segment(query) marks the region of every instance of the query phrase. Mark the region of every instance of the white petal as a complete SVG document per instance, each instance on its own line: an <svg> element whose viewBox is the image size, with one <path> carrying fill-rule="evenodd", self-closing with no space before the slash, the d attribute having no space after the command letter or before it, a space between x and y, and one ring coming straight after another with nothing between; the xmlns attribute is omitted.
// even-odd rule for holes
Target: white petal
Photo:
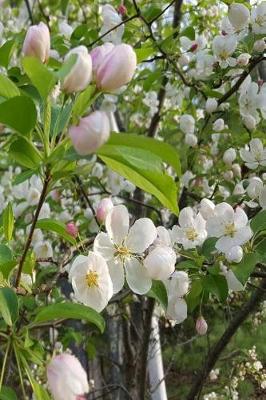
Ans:
<svg viewBox="0 0 266 400"><path fill-rule="evenodd" d="M74 260L70 268L69 275L69 279L71 280L74 273L76 274L80 268L81 269L83 270L82 265L88 266L88 256L80 255L74 259Z"/></svg>
<svg viewBox="0 0 266 400"><path fill-rule="evenodd" d="M147 276L147 272L145 268L137 259L133 258L130 258L132 259L126 261L125 265L126 275L127 282L131 290L135 293L139 294L143 294L147 293L150 289L152 285L152 281L150 277Z"/></svg>
<svg viewBox="0 0 266 400"><path fill-rule="evenodd" d="M113 241L116 244L121 244L123 240L124 240L128 233L129 225L129 216L127 208L123 205L117 205L119 206L114 206L113 208L107 215L105 223L106 229L109 236Z"/></svg>
<svg viewBox="0 0 266 400"><path fill-rule="evenodd" d="M171 277L167 280L163 282L166 288L168 295L168 297L182 297L188 293L189 287L189 283L190 281L187 272L183 271L175 271Z"/></svg>
<svg viewBox="0 0 266 400"><path fill-rule="evenodd" d="M251 163L255 161L253 154L249 151L245 149L240 149L240 156L244 162Z"/></svg>
<svg viewBox="0 0 266 400"><path fill-rule="evenodd" d="M263 145L261 140L257 138L255 138L251 140L249 144L251 152L256 156L258 154L262 154L263 150Z"/></svg>
<svg viewBox="0 0 266 400"><path fill-rule="evenodd" d="M124 268L122 262L118 260L114 261L115 260L112 260L108 262L108 265L109 271L113 285L113 291L115 295L117 293L123 288L125 279L124 274Z"/></svg>
<svg viewBox="0 0 266 400"><path fill-rule="evenodd" d="M184 299L176 297L172 297L168 299L168 306L166 314L168 318L174 320L178 324L183 322L187 317L187 305Z"/></svg>
<svg viewBox="0 0 266 400"><path fill-rule="evenodd" d="M244 287L240 281L238 280L233 272L234 271L228 270L225 275L227 281L228 287L230 290L235 291L240 291L244 290Z"/></svg>
<svg viewBox="0 0 266 400"><path fill-rule="evenodd" d="M226 252L232 247L235 245L239 244L235 242L234 238L233 238L229 236L224 236L220 238L219 238L215 246L218 251L226 253L224 252Z"/></svg>
<svg viewBox="0 0 266 400"><path fill-rule="evenodd" d="M130 228L128 236L126 240L126 247L134 253L141 254L153 243L157 236L157 231L152 221L148 218L141 218L135 222L131 228Z"/></svg>
<svg viewBox="0 0 266 400"><path fill-rule="evenodd" d="M109 236L105 233L101 232L96 237L94 241L93 250L97 253L101 255L107 261L112 259L113 258L115 249L113 244Z"/></svg>
<svg viewBox="0 0 266 400"><path fill-rule="evenodd" d="M159 246L152 249L144 260L144 265L147 270L148 274L152 279L159 280L164 280L168 279L175 269L176 255L172 248L164 246Z"/></svg>
<svg viewBox="0 0 266 400"><path fill-rule="evenodd" d="M186 227L190 227L193 225L194 219L194 213L192 208L190 207L184 207L180 212L178 220L179 220L179 224L182 228Z"/></svg>
<svg viewBox="0 0 266 400"><path fill-rule="evenodd" d="M242 245L246 243L246 242L250 240L253 234L252 230L251 230L250 226L246 226L244 227L239 229L236 233L234 237L235 246L236 245Z"/></svg>
<svg viewBox="0 0 266 400"><path fill-rule="evenodd" d="M234 220L234 222L237 228L239 228L247 225L248 221L248 218L245 212L241 207L237 207L235 211Z"/></svg>

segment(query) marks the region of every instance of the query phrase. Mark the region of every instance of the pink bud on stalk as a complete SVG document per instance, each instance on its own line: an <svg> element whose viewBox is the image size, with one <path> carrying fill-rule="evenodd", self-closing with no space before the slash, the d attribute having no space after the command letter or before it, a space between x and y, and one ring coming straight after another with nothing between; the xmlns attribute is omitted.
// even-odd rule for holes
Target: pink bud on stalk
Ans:
<svg viewBox="0 0 266 400"><path fill-rule="evenodd" d="M74 239L75 238L78 236L78 229L75 223L73 222L69 222L68 224L67 222L66 229L67 233L71 235Z"/></svg>
<svg viewBox="0 0 266 400"><path fill-rule="evenodd" d="M49 58L50 46L50 35L48 27L41 21L38 25L34 25L29 28L26 35L23 46L23 52L25 56L30 56L38 58L42 63L47 62Z"/></svg>
<svg viewBox="0 0 266 400"><path fill-rule="evenodd" d="M133 49L130 45L124 44L119 44L121 45L114 46L112 50L108 52L102 59L102 61L96 71L95 77L97 88L103 91L111 92L120 88L130 82L134 74L136 68L137 62L137 58L135 53Z"/></svg>
<svg viewBox="0 0 266 400"><path fill-rule="evenodd" d="M203 316L199 316L196 322L196 330L198 334L202 336L206 334L208 329L208 326L206 321Z"/></svg>
<svg viewBox="0 0 266 400"><path fill-rule="evenodd" d="M118 7L118 9L117 9L119 14L123 16L125 16L127 13L127 9L125 5L121 3Z"/></svg>
<svg viewBox="0 0 266 400"><path fill-rule="evenodd" d="M94 152L100 147L108 140L110 133L110 127L109 120L105 112L100 111L96 111L85 117L80 119L78 126L71 126L69 129L69 134L73 145L76 151L80 155L86 155L90 154Z"/></svg>
<svg viewBox="0 0 266 400"><path fill-rule="evenodd" d="M64 78L63 83L63 90L68 93L78 92L83 90L87 87L91 80L92 76L92 62L91 57L87 50L85 46L79 46L69 51L66 57L66 61L73 54L77 56L76 62L75 63L68 75Z"/></svg>
<svg viewBox="0 0 266 400"><path fill-rule="evenodd" d="M112 209L113 208L113 204L111 198L107 197L109 198L103 198L99 203L96 210L96 215L97 219L100 223L104 223L107 215Z"/></svg>
<svg viewBox="0 0 266 400"><path fill-rule="evenodd" d="M47 368L48 386L53 396L54 400L81 400L85 399L84 394L89 392L89 387L86 373L79 361L76 357L67 353L62 353L51 360Z"/></svg>

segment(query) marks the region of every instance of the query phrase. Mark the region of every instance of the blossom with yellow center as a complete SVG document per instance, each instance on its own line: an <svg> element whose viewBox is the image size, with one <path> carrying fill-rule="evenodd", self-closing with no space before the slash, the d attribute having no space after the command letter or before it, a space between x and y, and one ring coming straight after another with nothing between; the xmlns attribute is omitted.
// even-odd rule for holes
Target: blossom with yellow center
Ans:
<svg viewBox="0 0 266 400"><path fill-rule="evenodd" d="M186 231L186 235L187 239L193 241L197 239L198 235L198 234L195 229L196 228L188 228Z"/></svg>
<svg viewBox="0 0 266 400"><path fill-rule="evenodd" d="M99 277L97 272L92 270L88 270L90 271L86 274L86 281L89 288L96 287L98 287L98 281Z"/></svg>
<svg viewBox="0 0 266 400"><path fill-rule="evenodd" d="M234 223L229 223L225 225L225 235L232 237L234 236L234 235L237 231L237 230Z"/></svg>

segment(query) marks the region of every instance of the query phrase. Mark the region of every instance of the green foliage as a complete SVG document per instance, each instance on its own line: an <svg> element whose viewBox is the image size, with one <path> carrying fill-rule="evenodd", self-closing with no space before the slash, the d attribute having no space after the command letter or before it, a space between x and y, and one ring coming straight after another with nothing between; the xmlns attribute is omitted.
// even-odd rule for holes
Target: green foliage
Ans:
<svg viewBox="0 0 266 400"><path fill-rule="evenodd" d="M38 90L40 94L44 99L48 96L56 82L56 78L52 71L51 71L42 63L38 59L34 57L25 57L22 62L24 70L30 79L32 83Z"/></svg>
<svg viewBox="0 0 266 400"><path fill-rule="evenodd" d="M153 298L158 301L161 306L166 310L167 308L168 300L167 293L166 289L164 285L161 281L154 280L152 283L152 287L150 290L147 294L147 296Z"/></svg>
<svg viewBox="0 0 266 400"><path fill-rule="evenodd" d="M5 287L4 288L0 288L0 310L1 314L7 325L12 326L17 319L18 317L18 300L16 295L13 289Z"/></svg>
<svg viewBox="0 0 266 400"><path fill-rule="evenodd" d="M261 257L258 253L254 252L254 253L245 254L243 258L240 263L232 265L231 267L238 280L244 285L247 281L250 275L254 270L257 263L261 261Z"/></svg>
<svg viewBox="0 0 266 400"><path fill-rule="evenodd" d="M20 95L19 89L17 87L9 78L4 75L0 75L0 96L7 98L15 97Z"/></svg>
<svg viewBox="0 0 266 400"><path fill-rule="evenodd" d="M46 219L41 219L37 222L36 227L36 228L40 228L42 230L55 233L61 237L66 241L72 244L73 245L75 245L76 241L71 235L67 233L65 224L59 221L56 221L52 219L48 219L44 218Z"/></svg>
<svg viewBox="0 0 266 400"><path fill-rule="evenodd" d="M8 203L8 204L3 213L3 224L4 234L7 241L10 241L12 238L14 226L14 218L13 211L11 203Z"/></svg>
<svg viewBox="0 0 266 400"><path fill-rule="evenodd" d="M37 118L37 114L35 106L33 101L29 97L25 96L15 96L5 101L0 104L0 122L12 128L23 135L29 134L35 126Z"/></svg>
<svg viewBox="0 0 266 400"><path fill-rule="evenodd" d="M19 164L24 167L34 170L38 168L42 158L40 153L34 145L29 141L24 138L20 137L20 138L14 141L11 145L9 149L9 153L11 157L12 158Z"/></svg>

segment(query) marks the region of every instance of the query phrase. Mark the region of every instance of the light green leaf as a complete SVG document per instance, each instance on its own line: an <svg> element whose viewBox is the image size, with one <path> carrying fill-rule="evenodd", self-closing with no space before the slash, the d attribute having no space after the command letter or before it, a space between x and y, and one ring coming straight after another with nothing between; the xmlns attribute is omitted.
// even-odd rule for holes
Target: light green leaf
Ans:
<svg viewBox="0 0 266 400"><path fill-rule="evenodd" d="M177 185L171 177L163 172L160 166L160 158L148 151L141 149L131 148L124 146L110 146L106 145L99 150L98 155L105 163L110 168L133 183L140 188L147 192L152 194L166 207L176 214L178 214L177 197Z"/></svg>
<svg viewBox="0 0 266 400"><path fill-rule="evenodd" d="M35 326L45 322L57 320L68 319L72 319L85 320L97 326L99 330L103 333L105 326L105 322L102 316L94 310L84 305L68 302L60 303L49 305L41 309L37 314L33 322Z"/></svg>
<svg viewBox="0 0 266 400"><path fill-rule="evenodd" d="M56 82L56 79L52 71L51 71L42 63L38 59L34 57L25 57L22 62L25 71L32 83L38 90L40 94L45 99L51 91Z"/></svg>
<svg viewBox="0 0 266 400"><path fill-rule="evenodd" d="M262 210L264 211L260 211L256 216L252 218L250 225L253 232L256 233L262 230L265 230L266 228L266 210Z"/></svg>
<svg viewBox="0 0 266 400"><path fill-rule="evenodd" d="M257 252L253 253L245 254L243 258L240 263L231 265L231 269L232 269L237 279L244 285L247 281L250 275L254 270L257 263L261 261L261 257Z"/></svg>
<svg viewBox="0 0 266 400"><path fill-rule="evenodd" d="M25 96L15 96L5 101L0 104L0 122L12 128L20 133L24 135L28 134L34 127L36 123L37 118L37 114L35 106L33 101L29 97Z"/></svg>
<svg viewBox="0 0 266 400"><path fill-rule="evenodd" d="M100 152L104 150L107 146L124 146L146 150L153 153L159 157L164 162L173 167L178 177L181 175L181 167L178 153L176 149L169 144L155 139L142 136L134 134L120 133L112 133L110 138L106 144L100 150Z"/></svg>
<svg viewBox="0 0 266 400"><path fill-rule="evenodd" d="M65 224L59 221L57 221L50 219L39 219L41 220L37 221L36 228L40 228L42 230L55 233L62 237L65 240L73 245L75 245L76 241L75 240L71 235L67 233Z"/></svg>
<svg viewBox="0 0 266 400"><path fill-rule="evenodd" d="M165 310L167 309L168 301L167 293L166 289L164 285L161 281L155 280L152 283L152 287L148 293L146 294L147 296L155 299L156 300L162 305Z"/></svg>
<svg viewBox="0 0 266 400"><path fill-rule="evenodd" d="M15 293L12 289L5 287L4 288L0 288L0 312L7 325L12 326L18 317L18 302L17 297Z"/></svg>
<svg viewBox="0 0 266 400"><path fill-rule="evenodd" d="M90 105L95 99L95 97L99 95L99 92L97 95L95 92L95 86L91 85L78 95L74 104L72 112L74 117L79 117L83 115Z"/></svg>
<svg viewBox="0 0 266 400"><path fill-rule="evenodd" d="M15 40L7 40L0 48L0 65L6 68L8 67L10 59L12 55L13 51L15 47Z"/></svg>
<svg viewBox="0 0 266 400"><path fill-rule="evenodd" d="M12 388L4 386L3 385L0 391L0 400L17 400L17 397L15 392Z"/></svg>
<svg viewBox="0 0 266 400"><path fill-rule="evenodd" d="M7 241L10 241L12 238L14 226L14 216L12 207L11 203L8 203L8 204L4 211L3 212L3 223L4 235Z"/></svg>
<svg viewBox="0 0 266 400"><path fill-rule="evenodd" d="M155 51L153 47L143 47L135 49L135 52L137 56L137 62L140 63L144 60L148 59Z"/></svg>
<svg viewBox="0 0 266 400"><path fill-rule="evenodd" d="M7 98L15 97L20 95L19 89L17 87L9 78L4 75L0 75L0 96Z"/></svg>
<svg viewBox="0 0 266 400"><path fill-rule="evenodd" d="M21 138L19 138L10 145L9 152L10 156L17 162L24 167L31 169L37 169L41 161L41 155L38 150L34 147L35 146L25 139Z"/></svg>

